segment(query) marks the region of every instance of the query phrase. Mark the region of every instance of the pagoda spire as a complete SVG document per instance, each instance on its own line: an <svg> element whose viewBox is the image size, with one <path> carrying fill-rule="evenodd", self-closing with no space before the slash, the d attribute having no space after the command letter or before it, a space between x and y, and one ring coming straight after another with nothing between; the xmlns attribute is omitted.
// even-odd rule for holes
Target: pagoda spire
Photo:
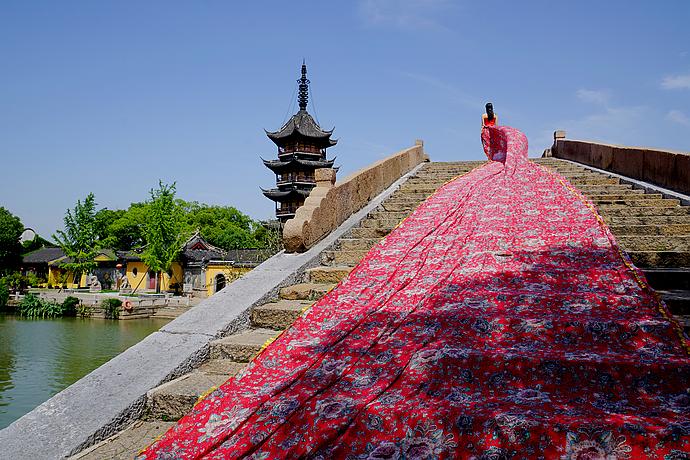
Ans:
<svg viewBox="0 0 690 460"><path fill-rule="evenodd" d="M299 94L298 98L300 111L306 111L308 102L308 86L310 81L307 77L307 69L304 59L301 69L301 77L298 81L299 85Z"/></svg>

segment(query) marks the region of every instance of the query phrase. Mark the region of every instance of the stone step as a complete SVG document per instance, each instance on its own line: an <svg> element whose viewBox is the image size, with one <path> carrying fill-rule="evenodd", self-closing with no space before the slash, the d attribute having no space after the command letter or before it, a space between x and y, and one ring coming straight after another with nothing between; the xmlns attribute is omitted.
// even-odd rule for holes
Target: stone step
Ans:
<svg viewBox="0 0 690 460"><path fill-rule="evenodd" d="M587 169L580 166L574 165L553 164L549 164L537 163L542 166L546 167L549 169L557 171L588 171Z"/></svg>
<svg viewBox="0 0 690 460"><path fill-rule="evenodd" d="M354 250L369 250L381 240L378 238L341 238L338 242L339 249L347 251Z"/></svg>
<svg viewBox="0 0 690 460"><path fill-rule="evenodd" d="M448 181L437 180L439 181L416 181L405 184L408 187L417 189L418 188L430 188L433 189L428 192L432 193L434 192L443 185ZM407 191L407 189L404 190Z"/></svg>
<svg viewBox="0 0 690 460"><path fill-rule="evenodd" d="M638 189L634 189L629 185L610 185L602 186L598 185L590 186L585 185L581 185L576 188L586 195L608 194L623 193L640 194L644 194L644 190Z"/></svg>
<svg viewBox="0 0 690 460"><path fill-rule="evenodd" d="M642 268L673 268L675 267L690 268L690 252L685 251L681 252L675 251L627 251L631 259L636 266Z"/></svg>
<svg viewBox="0 0 690 460"><path fill-rule="evenodd" d="M640 236L617 236L616 238L620 246L627 250L654 251L686 251L690 252L690 238L686 236L644 235Z"/></svg>
<svg viewBox="0 0 690 460"><path fill-rule="evenodd" d="M253 308L251 312L251 326L257 328L263 328L281 331L286 329L291 326L294 322L302 313L307 308L313 303L309 301L281 300L281 301L269 303Z"/></svg>
<svg viewBox="0 0 690 460"><path fill-rule="evenodd" d="M175 424L175 422L169 421L169 422L157 420L153 421L138 420L133 423L123 430L103 441L69 458L69 460L130 460L136 457L139 452L148 446Z"/></svg>
<svg viewBox="0 0 690 460"><path fill-rule="evenodd" d="M305 273L305 282L310 283L332 283L336 284L346 277L352 269L351 267L341 266L319 266L313 268L307 269Z"/></svg>
<svg viewBox="0 0 690 460"><path fill-rule="evenodd" d="M598 209L601 215L605 217L637 217L660 216L688 216L688 207L683 206L669 207L634 207L622 206L600 205L599 204Z"/></svg>
<svg viewBox="0 0 690 460"><path fill-rule="evenodd" d="M210 357L213 359L223 358L232 360L238 362L249 362L255 355L259 353L264 345L278 336L279 332L269 329L261 328L259 329L251 329L220 339L212 341L210 345Z"/></svg>
<svg viewBox="0 0 690 460"><path fill-rule="evenodd" d="M361 259L367 254L367 250L346 251L340 250L334 251L323 251L321 258L322 264L329 266L347 266L352 267L358 264Z"/></svg>
<svg viewBox="0 0 690 460"><path fill-rule="evenodd" d="M436 180L440 179L447 180L451 178L455 177L459 175L466 174L472 170L467 168L454 170L432 171L420 172L414 177L421 180L429 179L430 180Z"/></svg>
<svg viewBox="0 0 690 460"><path fill-rule="evenodd" d="M210 359L201 365L196 371L211 375L224 375L230 377L236 375L247 367L247 363L234 361L226 358L219 358L215 359Z"/></svg>
<svg viewBox="0 0 690 460"><path fill-rule="evenodd" d="M595 172L580 171L566 172L559 172L558 173L570 181L574 180L585 179L591 179L610 178L610 176L603 174Z"/></svg>
<svg viewBox="0 0 690 460"><path fill-rule="evenodd" d="M569 179L569 182L576 187L580 185L614 185L619 184L619 179L604 176L600 177L586 177L571 179Z"/></svg>
<svg viewBox="0 0 690 460"><path fill-rule="evenodd" d="M616 236L635 235L663 235L674 236L685 235L690 239L690 221L686 224L654 225L611 225L609 226L611 230Z"/></svg>
<svg viewBox="0 0 690 460"><path fill-rule="evenodd" d="M378 219L393 219L402 220L410 214L403 211L402 212L384 211L376 210L369 213L367 218Z"/></svg>
<svg viewBox="0 0 690 460"><path fill-rule="evenodd" d="M635 193L635 190L630 190L625 192L613 194L614 193L604 194L586 194L589 199L596 202L616 201L620 200L629 201L641 201L653 199L654 200L659 200L663 199L662 194L651 194Z"/></svg>
<svg viewBox="0 0 690 460"><path fill-rule="evenodd" d="M649 268L644 270L643 270L648 282L653 289L657 290L690 290L690 268Z"/></svg>
<svg viewBox="0 0 690 460"><path fill-rule="evenodd" d="M299 283L299 284L288 286L281 289L279 295L280 298L286 300L315 300L320 298L336 285L332 283Z"/></svg>
<svg viewBox="0 0 690 460"><path fill-rule="evenodd" d="M391 231L393 227L385 228L375 227L377 228L364 228L360 227L358 228L354 228L350 231L353 238L381 238L387 235Z"/></svg>
<svg viewBox="0 0 690 460"><path fill-rule="evenodd" d="M208 374L195 371L163 384L147 392L146 420L161 420L165 421L178 420L192 409L199 397L207 392L213 387L221 386L231 376L219 374Z"/></svg>
<svg viewBox="0 0 690 460"><path fill-rule="evenodd" d="M386 202L381 205L382 208L387 211L393 211L397 212L406 211L409 213L417 208L421 203L417 201L398 201L394 202Z"/></svg>
<svg viewBox="0 0 690 460"><path fill-rule="evenodd" d="M403 219L364 219L360 224L362 228L393 228L397 226ZM407 217L411 212L407 211L405 213Z"/></svg>
<svg viewBox="0 0 690 460"><path fill-rule="evenodd" d="M690 290L656 290L668 307L672 314L685 316L690 315Z"/></svg>
<svg viewBox="0 0 690 460"><path fill-rule="evenodd" d="M414 177L409 179L405 182L405 186L419 186L417 185L425 186L436 185L444 183L448 179L436 177Z"/></svg>
<svg viewBox="0 0 690 460"><path fill-rule="evenodd" d="M627 215L621 216L610 216L604 215L603 218L606 223L610 225L640 225L644 226L649 225L660 225L664 226L669 225L690 225L690 215L678 216L631 216Z"/></svg>
<svg viewBox="0 0 690 460"><path fill-rule="evenodd" d="M600 207L610 207L614 208L619 207L623 208L638 207L670 208L679 207L681 201L674 199L634 199L616 200L591 200Z"/></svg>
<svg viewBox="0 0 690 460"><path fill-rule="evenodd" d="M424 193L431 194L435 192L439 188L433 184L425 185L404 183L398 190L399 192L410 193Z"/></svg>
<svg viewBox="0 0 690 460"><path fill-rule="evenodd" d="M454 175L466 173L477 168L474 166L459 166L461 167L443 168L423 169L416 173L415 177L433 176L439 174L450 175Z"/></svg>
<svg viewBox="0 0 690 460"><path fill-rule="evenodd" d="M423 201L427 199L432 193L425 193L415 192L417 193L409 192L402 192L400 193L394 193L388 198L391 200L410 200Z"/></svg>
<svg viewBox="0 0 690 460"><path fill-rule="evenodd" d="M416 174L426 174L436 172L451 172L467 170L471 170L481 165L481 163L473 164L464 164L444 165L440 165L436 163L430 163L428 167L424 167L419 170Z"/></svg>

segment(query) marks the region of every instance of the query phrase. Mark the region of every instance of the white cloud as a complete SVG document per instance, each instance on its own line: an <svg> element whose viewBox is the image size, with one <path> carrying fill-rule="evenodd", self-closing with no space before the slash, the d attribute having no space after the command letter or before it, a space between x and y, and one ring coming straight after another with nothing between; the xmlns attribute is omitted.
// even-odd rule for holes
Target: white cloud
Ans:
<svg viewBox="0 0 690 460"><path fill-rule="evenodd" d="M668 76L663 79L661 83L662 88L667 89L690 89L690 74L682 75Z"/></svg>
<svg viewBox="0 0 690 460"><path fill-rule="evenodd" d="M585 102L600 105L606 105L609 100L609 93L603 90L599 90L579 89L576 94L579 99Z"/></svg>
<svg viewBox="0 0 690 460"><path fill-rule="evenodd" d="M684 113L678 110L672 110L667 113L666 118L670 121L682 125L686 126L690 126L690 118Z"/></svg>
<svg viewBox="0 0 690 460"><path fill-rule="evenodd" d="M432 29L448 31L449 29L440 23L444 13L456 6L454 2L447 0L359 0L359 13L366 24L377 26L382 25L402 28L419 29Z"/></svg>

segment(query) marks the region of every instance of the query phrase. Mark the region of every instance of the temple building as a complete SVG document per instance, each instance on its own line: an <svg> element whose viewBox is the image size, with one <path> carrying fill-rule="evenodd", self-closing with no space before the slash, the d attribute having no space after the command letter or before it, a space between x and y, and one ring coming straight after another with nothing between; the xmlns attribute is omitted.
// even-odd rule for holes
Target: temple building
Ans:
<svg viewBox="0 0 690 460"><path fill-rule="evenodd" d="M301 206L310 192L315 186L315 169L320 168L332 168L335 158L330 160L326 159L326 149L337 144L337 140L331 139L333 130L324 131L307 111L309 81L306 76L307 72L306 66L303 62L301 70L301 77L298 81L298 92L299 111L290 118L278 131L272 132L266 131L267 136L276 144L278 151L278 160L263 160L264 164L276 174L276 187L269 190L262 189L263 194L276 203L276 216L282 223L294 216L297 208Z"/></svg>

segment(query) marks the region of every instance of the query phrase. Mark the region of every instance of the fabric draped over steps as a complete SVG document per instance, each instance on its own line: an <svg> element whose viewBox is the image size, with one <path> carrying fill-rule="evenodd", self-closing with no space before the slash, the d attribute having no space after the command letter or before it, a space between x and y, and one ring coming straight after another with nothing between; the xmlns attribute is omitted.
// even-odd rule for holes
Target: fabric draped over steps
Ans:
<svg viewBox="0 0 690 460"><path fill-rule="evenodd" d="M483 138L488 155L493 149L506 150L505 162L492 162L443 186L372 250L340 285L320 300L253 361L246 371L210 394L161 439L142 454L141 459L213 458L423 459L442 458L682 458L690 448L690 358L681 329L624 254L590 202L559 175L527 161L527 140L521 132L502 126Z"/></svg>

